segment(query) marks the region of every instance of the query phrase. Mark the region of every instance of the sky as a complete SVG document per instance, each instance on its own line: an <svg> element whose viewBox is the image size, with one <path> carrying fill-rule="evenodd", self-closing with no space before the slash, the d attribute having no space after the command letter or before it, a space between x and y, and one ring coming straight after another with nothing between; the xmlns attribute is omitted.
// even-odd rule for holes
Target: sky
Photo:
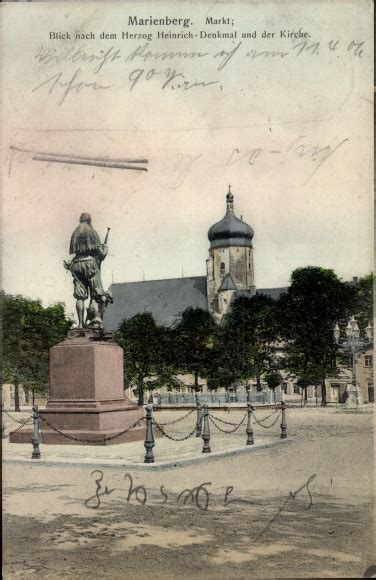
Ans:
<svg viewBox="0 0 376 580"><path fill-rule="evenodd" d="M4 291L40 299L47 305L62 300L73 313L72 278L63 268L63 260L69 258L69 240L82 212L91 212L93 224L102 239L110 226L109 254L102 267L104 286L119 282L205 275L209 244L206 231L225 214L225 197L230 183L235 199L235 212L254 228L255 283L258 288L286 286L294 268L310 265L332 268L345 280L368 273L372 268L373 213L372 208L373 155L372 150L372 46L371 3L365 1L324 3L313 2L259 3L255 2L179 4L148 3L92 5L81 3L8 3L2 7L3 56L2 157L3 281ZM37 152L111 159L148 159L147 172L36 160ZM176 25L129 26L129 16L190 19L187 27ZM191 34L193 38L157 39L157 32ZM122 39L122 32L153 35L153 39ZM52 32L70 32L72 39L50 40ZM228 19L229 24L207 24L207 17ZM74 33L95 34L95 39L75 40ZM208 38L217 33L237 33L236 38ZM292 39L285 34L300 30L310 35ZM116 38L100 39L101 32L116 34Z"/></svg>

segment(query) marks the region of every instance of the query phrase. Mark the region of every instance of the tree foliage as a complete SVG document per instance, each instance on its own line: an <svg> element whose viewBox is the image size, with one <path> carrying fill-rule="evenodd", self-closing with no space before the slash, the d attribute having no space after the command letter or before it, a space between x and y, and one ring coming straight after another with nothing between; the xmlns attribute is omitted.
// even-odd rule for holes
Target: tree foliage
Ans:
<svg viewBox="0 0 376 580"><path fill-rule="evenodd" d="M174 330L173 335L173 343L174 363L177 369L183 372L189 373L194 375L194 388L196 392L199 388L198 379L199 375L204 376L206 373L212 358L212 346L217 330L216 325L209 312L202 309L189 307L183 312L179 323Z"/></svg>
<svg viewBox="0 0 376 580"><path fill-rule="evenodd" d="M151 313L146 312L138 314L131 318L122 321L115 336L117 342L123 348L124 356L125 382L137 385L138 397L138 404L143 406L145 385L149 390L162 385L175 384L172 369L170 329L157 325ZM148 378L147 384L144 381Z"/></svg>
<svg viewBox="0 0 376 580"><path fill-rule="evenodd" d="M353 313L358 321L359 327L363 330L373 319L373 303L374 277L372 273L363 277L355 287L355 305Z"/></svg>
<svg viewBox="0 0 376 580"><path fill-rule="evenodd" d="M322 391L322 405L326 405L325 377L337 375L337 358L340 352L334 340L333 331L336 321L347 318L354 309L356 297L356 290L350 285L339 280L332 270L312 266L295 270L291 277L291 285L288 290L287 294L281 296L279 302L280 328L287 342L287 367L289 371L304 379L311 380L311 384L321 383Z"/></svg>
<svg viewBox="0 0 376 580"><path fill-rule="evenodd" d="M278 326L275 314L276 310L275 300L267 296L258 294L252 297L240 296L235 299L230 312L226 317L216 336L212 356L211 364L208 374L209 384L214 388L222 386L227 389L243 380L247 380L251 377L256 377L260 385L260 376L276 368L277 364L273 344L277 337Z"/></svg>
<svg viewBox="0 0 376 580"><path fill-rule="evenodd" d="M45 393L49 378L49 349L65 337L72 323L65 317L64 305L60 303L44 308L40 301L26 298L22 296L3 295L2 303L3 315L3 350L2 377L3 381L14 384L16 391L16 407L18 395L18 385L22 384L41 393Z"/></svg>

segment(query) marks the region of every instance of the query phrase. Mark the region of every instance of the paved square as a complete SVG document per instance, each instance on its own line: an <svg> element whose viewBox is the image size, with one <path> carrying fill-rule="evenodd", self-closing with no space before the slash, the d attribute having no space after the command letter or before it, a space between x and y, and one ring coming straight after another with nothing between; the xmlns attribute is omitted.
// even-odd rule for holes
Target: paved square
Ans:
<svg viewBox="0 0 376 580"><path fill-rule="evenodd" d="M221 458L163 470L138 470L118 465L94 468L82 462L68 462L71 452L77 453L77 447L59 446L67 457L66 464L53 465L45 462L4 463L5 578L21 578L32 576L46 578L124 578L131 574L133 578L226 578L361 577L368 566L374 564L373 507L373 413L370 405L369 412L348 414L331 408L288 409L287 422L291 443ZM221 415L234 423L242 417L242 410ZM221 438L232 437L213 433L212 448ZM173 419L171 413L158 414L158 421ZM261 428L255 425L255 438L262 438ZM94 448L101 454L112 448ZM245 433L236 435L243 442ZM45 458L48 452L45 447L41 449ZM15 454L20 446L12 445Z"/></svg>

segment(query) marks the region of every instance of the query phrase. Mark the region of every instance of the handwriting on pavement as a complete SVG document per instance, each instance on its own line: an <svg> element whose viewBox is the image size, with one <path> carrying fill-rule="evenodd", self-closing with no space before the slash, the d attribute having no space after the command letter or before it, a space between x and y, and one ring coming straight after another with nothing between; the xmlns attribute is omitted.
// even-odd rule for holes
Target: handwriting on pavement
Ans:
<svg viewBox="0 0 376 580"><path fill-rule="evenodd" d="M83 501L86 507L92 509L98 509L101 505L103 498L117 492L117 497L122 497L128 503L143 506L151 502L156 505L167 504L174 505L179 507L187 505L192 506L202 511L206 511L210 509L212 494L210 488L213 482L204 482L192 488L186 488L180 491L176 494L166 489L165 485L161 485L159 489L158 497L150 499L150 493L144 485L135 485L131 473L125 473L123 479L124 487L120 488L109 488L104 480L104 472L98 469L90 472L95 484L95 490L92 496ZM312 494L309 486L316 477L315 473L308 478L306 482L293 492L290 491L283 504L268 522L255 539L255 541L262 537L267 530L279 516L291 501L294 501L301 492L306 491L309 501L304 509L309 510L313 504ZM255 502L250 499L237 498L232 495L235 488L231 485L225 488L222 498L223 508L235 503L246 504L254 504Z"/></svg>

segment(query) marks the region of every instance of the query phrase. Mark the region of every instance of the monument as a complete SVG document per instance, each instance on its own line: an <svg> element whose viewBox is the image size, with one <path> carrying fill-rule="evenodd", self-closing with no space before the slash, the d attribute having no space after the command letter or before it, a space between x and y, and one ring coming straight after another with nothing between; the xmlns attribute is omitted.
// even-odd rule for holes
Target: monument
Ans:
<svg viewBox="0 0 376 580"><path fill-rule="evenodd" d="M105 445L144 439L145 427L142 420L144 412L124 395L123 350L113 340L112 333L105 331L103 323L103 314L106 307L113 302L110 292L104 292L101 276L101 265L108 252L107 243L110 227L103 244L92 225L90 213L82 213L78 225L71 236L70 255L74 254L73 260L64 262L64 267L72 273L78 320L78 326L70 330L65 340L50 349L50 377L49 396L46 407L40 411L42 440L43 444L94 444ZM10 442L17 443L31 442L31 430L20 430L10 433ZM88 299L89 302L85 310L85 303ZM129 430L138 421L138 425Z"/></svg>

